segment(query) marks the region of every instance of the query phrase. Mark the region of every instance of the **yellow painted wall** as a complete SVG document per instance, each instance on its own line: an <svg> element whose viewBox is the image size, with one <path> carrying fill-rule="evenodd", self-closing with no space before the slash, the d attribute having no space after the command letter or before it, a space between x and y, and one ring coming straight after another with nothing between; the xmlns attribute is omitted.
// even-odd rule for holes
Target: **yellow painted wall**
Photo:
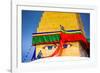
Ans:
<svg viewBox="0 0 100 73"><path fill-rule="evenodd" d="M75 13L60 12L44 12L41 18L38 28L37 27L37 32L46 32L59 31L60 29L60 25L64 26L65 30L75 30L82 29L83 31L82 23L81 25L79 14ZM80 47L79 42L74 42L72 43L73 45L72 46L68 48L63 50L62 56L80 56ZM52 44L44 44L42 45L36 45L36 56L38 54L40 50L42 51L43 55L44 56L48 56L49 55L56 50L56 48L49 52L49 50L45 49L41 49L44 47L42 46L50 45ZM47 53L48 51L48 55Z"/></svg>
<svg viewBox="0 0 100 73"><path fill-rule="evenodd" d="M81 56L80 49L80 43L78 42L70 42L66 44L72 45L66 48L63 48L63 52L62 52L61 56ZM54 53L54 51L57 49L58 45L57 47L52 49L53 50L48 50L47 46L52 45L53 46L55 44L45 44L41 45L37 45L36 48L36 57L41 49L43 56L44 57L45 57L49 56ZM44 49L44 47L45 47L45 48Z"/></svg>
<svg viewBox="0 0 100 73"><path fill-rule="evenodd" d="M44 58L45 57L46 57L51 55L57 48L58 47L54 48L54 46L52 50L48 50L47 46L52 46L50 45L55 46L55 44L43 44L41 45L37 45L36 48L36 57L40 51L41 50Z"/></svg>
<svg viewBox="0 0 100 73"><path fill-rule="evenodd" d="M41 20L37 29L37 32L45 32L58 31L60 30L60 25L65 26L63 27L67 30L73 30L80 29L79 25L80 27L80 25L78 17L79 14L75 13L59 12L44 12L41 18Z"/></svg>
<svg viewBox="0 0 100 73"><path fill-rule="evenodd" d="M69 42L66 44L72 45L67 48L63 48L62 56L80 56L81 55L80 50L80 43L78 42Z"/></svg>

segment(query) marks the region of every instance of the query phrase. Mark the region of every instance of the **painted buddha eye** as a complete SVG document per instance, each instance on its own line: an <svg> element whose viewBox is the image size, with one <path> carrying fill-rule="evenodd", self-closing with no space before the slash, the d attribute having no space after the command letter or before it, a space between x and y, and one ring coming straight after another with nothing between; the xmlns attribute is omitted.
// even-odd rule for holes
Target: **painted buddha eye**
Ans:
<svg viewBox="0 0 100 73"><path fill-rule="evenodd" d="M44 49L51 50L57 47L54 45L47 45L49 46L45 46Z"/></svg>
<svg viewBox="0 0 100 73"><path fill-rule="evenodd" d="M71 44L65 44L64 43L63 48L67 48L71 47Z"/></svg>

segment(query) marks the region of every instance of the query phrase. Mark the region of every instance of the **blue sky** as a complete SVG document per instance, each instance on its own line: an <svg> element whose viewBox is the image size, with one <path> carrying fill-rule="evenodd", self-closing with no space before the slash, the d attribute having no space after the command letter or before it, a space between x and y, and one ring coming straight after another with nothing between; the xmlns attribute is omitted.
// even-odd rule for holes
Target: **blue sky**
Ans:
<svg viewBox="0 0 100 73"><path fill-rule="evenodd" d="M32 47L32 34L34 31L35 33L38 26L38 22L40 21L40 18L43 12L35 11L31 11L23 10L22 13L22 62L26 61L30 61L31 58L34 50L34 47ZM32 50L32 48L33 48L33 49Z"/></svg>
<svg viewBox="0 0 100 73"><path fill-rule="evenodd" d="M84 26L84 30L86 34L86 37L89 38L90 38L90 14L88 13L80 13L81 19Z"/></svg>
<svg viewBox="0 0 100 73"><path fill-rule="evenodd" d="M40 19L43 13L43 11L36 11L26 10L22 10L22 62L27 62L31 61L31 60L34 50L34 48L36 47L32 46L32 33L36 32L36 30L38 26ZM80 13L81 18L84 25L84 28L87 38L91 37L90 36L90 14L86 13Z"/></svg>

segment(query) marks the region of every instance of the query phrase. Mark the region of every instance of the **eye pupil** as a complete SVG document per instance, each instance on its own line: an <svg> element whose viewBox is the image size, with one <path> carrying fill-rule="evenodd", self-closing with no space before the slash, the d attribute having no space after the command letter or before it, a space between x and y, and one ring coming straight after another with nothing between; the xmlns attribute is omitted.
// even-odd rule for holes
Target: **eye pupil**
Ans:
<svg viewBox="0 0 100 73"><path fill-rule="evenodd" d="M68 46L69 45L65 44L64 43L63 48L67 48Z"/></svg>
<svg viewBox="0 0 100 73"><path fill-rule="evenodd" d="M48 50L51 50L52 48L52 46L48 46Z"/></svg>

